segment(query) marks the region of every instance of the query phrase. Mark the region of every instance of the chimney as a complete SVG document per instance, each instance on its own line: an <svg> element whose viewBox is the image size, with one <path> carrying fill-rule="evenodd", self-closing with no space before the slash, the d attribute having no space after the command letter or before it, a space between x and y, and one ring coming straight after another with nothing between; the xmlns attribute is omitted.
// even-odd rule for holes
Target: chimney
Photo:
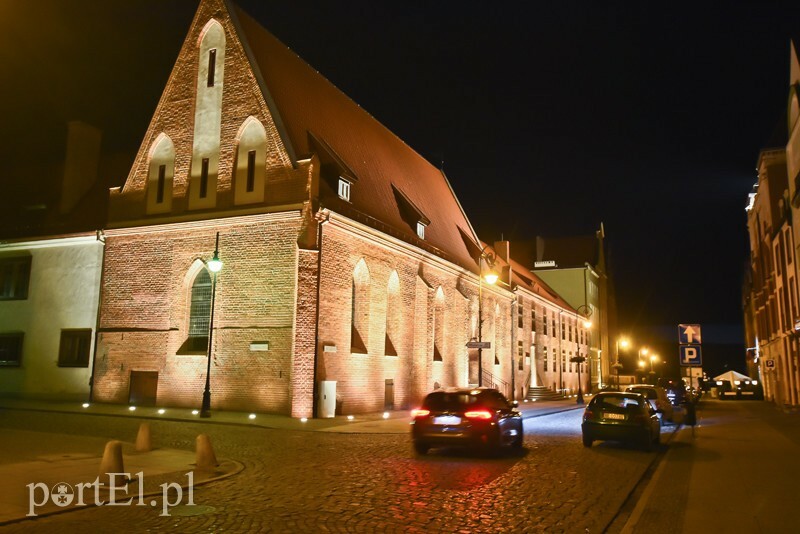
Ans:
<svg viewBox="0 0 800 534"><path fill-rule="evenodd" d="M493 247L498 257L507 263L509 262L510 246L510 242L506 240L494 242L494 246Z"/></svg>
<svg viewBox="0 0 800 534"><path fill-rule="evenodd" d="M86 195L97 179L102 134L101 130L81 121L69 121L68 126L66 153L59 210L62 215L71 212L80 200Z"/></svg>

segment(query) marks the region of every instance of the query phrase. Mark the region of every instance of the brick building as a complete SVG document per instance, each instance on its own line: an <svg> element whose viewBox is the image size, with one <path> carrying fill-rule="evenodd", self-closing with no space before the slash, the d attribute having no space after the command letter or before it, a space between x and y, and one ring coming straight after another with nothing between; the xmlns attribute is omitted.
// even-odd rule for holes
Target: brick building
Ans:
<svg viewBox="0 0 800 534"><path fill-rule="evenodd" d="M339 411L358 413L410 406L432 387L478 383L473 364L477 355L464 347L477 333L480 242L446 177L268 33L244 12L225 0L202 0L125 184L111 190L94 370L94 400L197 407L204 389L210 333L212 408L282 413L298 417L313 415L320 383L334 384ZM524 392L531 377L531 361L513 359L519 334L511 325L519 291L531 291L530 300L553 309L574 312L551 292L536 289L534 275L520 269L530 282L509 276L507 285L483 288L484 336L492 336L492 349L483 351L485 382ZM213 276L206 266L217 246L224 268ZM530 353L529 343L523 342L521 354Z"/></svg>

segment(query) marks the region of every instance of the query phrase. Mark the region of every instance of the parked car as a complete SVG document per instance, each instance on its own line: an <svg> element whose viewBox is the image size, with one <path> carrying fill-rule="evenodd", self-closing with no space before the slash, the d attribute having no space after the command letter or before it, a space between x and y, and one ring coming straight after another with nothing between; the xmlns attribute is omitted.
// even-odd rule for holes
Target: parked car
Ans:
<svg viewBox="0 0 800 534"><path fill-rule="evenodd" d="M600 392L595 395L585 409L581 428L583 445L590 448L595 440L610 440L638 444L648 451L660 443L661 423L655 410L643 394L633 392Z"/></svg>
<svg viewBox="0 0 800 534"><path fill-rule="evenodd" d="M674 412L673 405L670 401L663 387L646 384L634 384L627 387L625 391L639 393L646 397L656 412L660 414L662 418L666 421L672 422L674 418Z"/></svg>
<svg viewBox="0 0 800 534"><path fill-rule="evenodd" d="M658 386L663 387L669 400L673 406L678 406L692 399L684 380L680 380L661 378L658 381Z"/></svg>
<svg viewBox="0 0 800 534"><path fill-rule="evenodd" d="M496 388L453 388L441 389L428 394L419 408L412 411L411 431L414 450L419 454L426 454L431 448L454 446L476 448L486 451L495 451L502 447L521 448L523 443L523 422L521 414L516 408L517 402L511 403Z"/></svg>

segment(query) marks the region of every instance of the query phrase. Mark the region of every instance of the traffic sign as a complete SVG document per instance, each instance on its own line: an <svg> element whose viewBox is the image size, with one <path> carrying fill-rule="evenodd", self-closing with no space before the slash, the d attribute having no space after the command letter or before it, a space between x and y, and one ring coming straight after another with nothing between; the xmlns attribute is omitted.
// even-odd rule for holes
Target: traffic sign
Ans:
<svg viewBox="0 0 800 534"><path fill-rule="evenodd" d="M701 346L698 344L687 345L679 345L680 363L681 366L702 366L702 361Z"/></svg>
<svg viewBox="0 0 800 534"><path fill-rule="evenodd" d="M491 342L487 342L469 341L471 342L467 342L466 347L468 348L489 349L491 348Z"/></svg>
<svg viewBox="0 0 800 534"><path fill-rule="evenodd" d="M679 344L702 344L701 335L701 326L698 324L679 324L678 331L679 329Z"/></svg>

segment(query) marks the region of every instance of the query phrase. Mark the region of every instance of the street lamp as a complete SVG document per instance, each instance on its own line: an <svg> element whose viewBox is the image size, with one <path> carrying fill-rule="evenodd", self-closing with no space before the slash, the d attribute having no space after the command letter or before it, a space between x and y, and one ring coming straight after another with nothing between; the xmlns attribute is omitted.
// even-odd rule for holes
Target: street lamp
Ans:
<svg viewBox="0 0 800 534"><path fill-rule="evenodd" d="M478 385L480 388L483 384L482 343L482 325L483 321L482 306L482 288L484 277L487 283L494 286L500 276L493 270L495 257L487 251L487 247L484 247L481 251L479 259L479 303L478 342ZM487 263L489 270L485 276L483 273L483 260Z"/></svg>
<svg viewBox="0 0 800 534"><path fill-rule="evenodd" d="M620 370L623 366L619 361L619 353L620 347L627 348L629 344L629 340L625 338L617 338L615 345L616 347L616 351L615 362L612 367L616 370L617 381L616 382L616 389L619 390L620 382L619 373L620 375Z"/></svg>
<svg viewBox="0 0 800 534"><path fill-rule="evenodd" d="M576 404L584 404L582 388L581 373L581 364L586 361L585 357L581 356L580 351L580 341L577 345L577 349L576 356L570 359L570 361L577 364L578 374L578 390ZM592 312L588 306L584 304L579 307L576 311L576 324L577 322L577 317L579 313L584 317L583 324L584 328L588 330L593 325L589 319Z"/></svg>
<svg viewBox="0 0 800 534"><path fill-rule="evenodd" d="M645 382L644 375L645 371L644 370L646 363L645 364L647 353L648 355L649 349L646 347L641 347L638 352L638 366L640 367L642 375L642 381Z"/></svg>
<svg viewBox="0 0 800 534"><path fill-rule="evenodd" d="M211 306L210 313L208 341L207 356L207 369L205 387L203 394L200 417L210 417L211 394L210 391L210 376L212 353L212 343L213 325L215 306L215 298L217 274L222 268L223 264L219 257L219 232L216 232L216 239L215 250L212 259L206 262L207 268L213 273L212 284Z"/></svg>

